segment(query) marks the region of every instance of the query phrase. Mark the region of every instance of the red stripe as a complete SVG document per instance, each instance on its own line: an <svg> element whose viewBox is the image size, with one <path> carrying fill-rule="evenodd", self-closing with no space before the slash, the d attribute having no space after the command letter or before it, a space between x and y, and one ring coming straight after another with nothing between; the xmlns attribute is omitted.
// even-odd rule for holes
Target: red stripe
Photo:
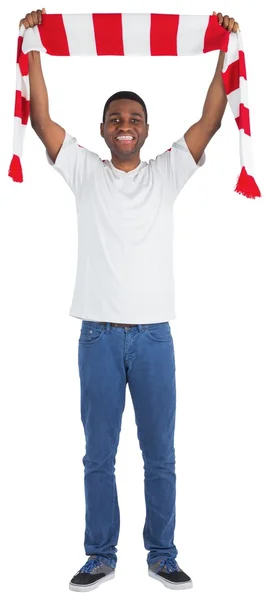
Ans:
<svg viewBox="0 0 270 600"><path fill-rule="evenodd" d="M40 36L42 44L46 49L48 54L58 56L66 56L70 55L69 47L62 14L52 14L48 15L44 14L42 17L42 24L38 26Z"/></svg>
<svg viewBox="0 0 270 600"><path fill-rule="evenodd" d="M150 47L151 55L159 56L162 55L177 55L177 36L179 24L179 15L169 14L155 14L151 13L150 40Z"/></svg>
<svg viewBox="0 0 270 600"><path fill-rule="evenodd" d="M22 75L25 76L29 74L28 58L28 54L24 54L22 51L22 44L23 40L22 36L18 36L17 53L17 63L19 64L20 70Z"/></svg>
<svg viewBox="0 0 270 600"><path fill-rule="evenodd" d="M208 25L206 29L204 41L204 46L203 51L204 53L209 52L215 50L221 50L227 52L229 40L230 33L225 28L221 26L218 22L217 16L214 15L209 17Z"/></svg>
<svg viewBox="0 0 270 600"><path fill-rule="evenodd" d="M239 53L239 60L240 76L245 77L243 78L247 79L246 68L245 60L245 56L244 52L240 50Z"/></svg>
<svg viewBox="0 0 270 600"><path fill-rule="evenodd" d="M239 116L235 119L238 127L240 129L238 130L243 129L246 134L250 136L251 136L250 123L250 113L249 108L245 107L243 103L240 103L240 111Z"/></svg>
<svg viewBox="0 0 270 600"><path fill-rule="evenodd" d="M225 88L225 91L227 95L233 91L239 88L240 80L240 75L246 79L247 79L246 73L245 58L243 51L239 51L239 60L232 63L227 68L226 72L222 73L223 80Z"/></svg>
<svg viewBox="0 0 270 600"><path fill-rule="evenodd" d="M95 37L97 55L124 55L124 49L122 29L122 13L116 13L108 14L102 13L94 13L92 15Z"/></svg>
<svg viewBox="0 0 270 600"><path fill-rule="evenodd" d="M20 52L21 54L22 43L23 39L22 36L18 36L17 49L17 63L19 62Z"/></svg>
<svg viewBox="0 0 270 600"><path fill-rule="evenodd" d="M14 116L17 117L21 118L23 126L27 124L30 113L30 101L25 99L21 94L21 91L17 90L16 91Z"/></svg>

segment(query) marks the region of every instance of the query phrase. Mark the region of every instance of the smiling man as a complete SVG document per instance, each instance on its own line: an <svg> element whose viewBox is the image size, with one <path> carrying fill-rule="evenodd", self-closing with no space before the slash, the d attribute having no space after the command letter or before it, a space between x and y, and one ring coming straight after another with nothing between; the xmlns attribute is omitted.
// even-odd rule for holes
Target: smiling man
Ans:
<svg viewBox="0 0 270 600"><path fill-rule="evenodd" d="M83 458L86 508L86 521L84 547L88 560L69 582L69 589L75 591L88 591L113 578L115 574L120 518L114 470L127 384L133 401L138 437L144 462L146 517L143 532L149 575L173 590L193 587L191 579L179 566L176 560L178 552L174 543L176 487L174 438L176 399L174 346L169 321L175 318L173 263L173 205L179 193L190 178L204 163L206 146L221 125L227 101L221 74L225 53L220 52L216 71L208 91L200 119L166 151L148 162L140 160L140 151L149 133L147 111L144 101L134 92L125 91L116 93L107 100L99 130L111 153L111 160L103 160L95 153L79 145L76 139L49 117L47 92L42 72L39 52L29 52L29 73L31 92L30 114L32 127L45 145L48 162L60 173L75 195L78 221L78 260L76 280L70 315L82 321L79 342L78 356L81 391L81 417L85 432L86 452ZM22 21L26 28L41 23L43 9L28 14ZM217 17L220 25L231 31L237 31L238 25L235 20L219 13ZM136 576L137 564L129 564Z"/></svg>
<svg viewBox="0 0 270 600"><path fill-rule="evenodd" d="M126 172L133 170L140 164L140 151L148 135L149 127L147 123L147 113L145 105L141 98L138 98L139 102L131 99L137 95L126 92L122 92L111 97L106 103L103 114L103 121L100 126L101 135L110 149L112 156L112 162L115 167L121 169Z"/></svg>

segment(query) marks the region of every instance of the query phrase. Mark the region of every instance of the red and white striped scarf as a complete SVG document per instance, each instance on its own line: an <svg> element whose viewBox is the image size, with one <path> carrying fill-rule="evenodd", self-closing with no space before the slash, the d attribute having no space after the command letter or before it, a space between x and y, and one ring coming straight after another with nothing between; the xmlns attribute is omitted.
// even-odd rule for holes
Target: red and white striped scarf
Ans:
<svg viewBox="0 0 270 600"><path fill-rule="evenodd" d="M255 181L253 167L245 56L240 32L230 33L218 23L217 15L206 16L142 13L93 13L91 14L43 14L42 24L26 30L23 24L19 31L17 51L16 78L15 120L14 129L13 155L8 174L16 182L23 182L21 160L25 130L30 114L30 88L29 83L28 52L34 50L57 56L97 55L154 56L195 55L221 49L226 52L222 74L226 95L239 131L241 172L236 185L235 191L249 198L255 198L262 195Z"/></svg>

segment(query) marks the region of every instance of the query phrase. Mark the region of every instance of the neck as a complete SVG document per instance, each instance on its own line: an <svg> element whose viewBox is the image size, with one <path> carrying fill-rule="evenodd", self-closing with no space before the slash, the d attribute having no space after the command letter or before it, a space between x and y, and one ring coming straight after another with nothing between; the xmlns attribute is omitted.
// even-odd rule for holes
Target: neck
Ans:
<svg viewBox="0 0 270 600"><path fill-rule="evenodd" d="M118 158L117 156L113 155L112 156L111 161L114 166L118 169L125 171L123 172L128 172L135 169L140 164L141 160L139 155L134 156L124 159Z"/></svg>

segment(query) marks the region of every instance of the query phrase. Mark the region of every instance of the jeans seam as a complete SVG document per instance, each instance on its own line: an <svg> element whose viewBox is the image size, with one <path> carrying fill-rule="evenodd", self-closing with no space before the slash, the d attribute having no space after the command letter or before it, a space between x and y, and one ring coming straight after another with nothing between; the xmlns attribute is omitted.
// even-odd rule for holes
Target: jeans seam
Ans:
<svg viewBox="0 0 270 600"><path fill-rule="evenodd" d="M113 539L115 523L114 519L116 502L116 495L115 476L112 477L113 493L113 501L112 522L112 532L110 540L110 545L113 545Z"/></svg>

